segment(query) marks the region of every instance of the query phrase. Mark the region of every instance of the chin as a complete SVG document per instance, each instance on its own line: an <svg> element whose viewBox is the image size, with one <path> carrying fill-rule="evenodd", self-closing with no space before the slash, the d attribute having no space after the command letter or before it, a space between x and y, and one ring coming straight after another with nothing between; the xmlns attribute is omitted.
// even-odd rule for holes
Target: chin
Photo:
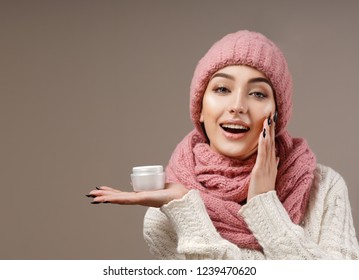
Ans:
<svg viewBox="0 0 359 280"><path fill-rule="evenodd" d="M257 151L257 147L256 146L253 150L244 152L245 151L224 151L221 154L227 157L239 160L245 160L252 156Z"/></svg>

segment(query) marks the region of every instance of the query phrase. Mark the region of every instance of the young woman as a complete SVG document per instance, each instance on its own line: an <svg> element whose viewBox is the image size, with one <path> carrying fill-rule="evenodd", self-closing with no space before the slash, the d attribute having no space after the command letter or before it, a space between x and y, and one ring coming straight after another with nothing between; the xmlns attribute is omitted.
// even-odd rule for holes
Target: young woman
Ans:
<svg viewBox="0 0 359 280"><path fill-rule="evenodd" d="M125 192L104 186L90 192L94 199L92 203L136 204L150 206L144 219L144 237L155 257L166 259L359 259L359 249L353 223L346 185L341 176L330 168L319 164L304 139L292 138L286 128L292 109L292 80L285 58L277 46L262 34L248 31L240 31L226 36L214 44L197 65L190 89L190 101L191 117L195 127L177 146L166 169L167 182L164 190L137 193Z"/></svg>

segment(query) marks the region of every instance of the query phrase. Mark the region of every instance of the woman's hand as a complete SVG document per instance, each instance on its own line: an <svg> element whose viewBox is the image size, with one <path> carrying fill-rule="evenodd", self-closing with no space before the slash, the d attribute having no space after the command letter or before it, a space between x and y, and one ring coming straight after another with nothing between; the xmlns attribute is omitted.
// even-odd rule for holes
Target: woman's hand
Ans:
<svg viewBox="0 0 359 280"><path fill-rule="evenodd" d="M166 204L175 199L179 199L183 197L188 191L183 185L179 184L171 183L167 183L164 190L159 190L152 191L134 192L126 192L111 188L106 186L102 186L92 191L86 196L94 198L91 204L107 203L127 205L140 205L152 207L160 207Z"/></svg>
<svg viewBox="0 0 359 280"><path fill-rule="evenodd" d="M265 120L263 126L263 130L259 137L257 159L251 174L251 178L248 193L247 201L259 194L267 192L275 189L275 184L277 173L277 169L279 161L279 158L276 157L275 146L275 123L271 117Z"/></svg>

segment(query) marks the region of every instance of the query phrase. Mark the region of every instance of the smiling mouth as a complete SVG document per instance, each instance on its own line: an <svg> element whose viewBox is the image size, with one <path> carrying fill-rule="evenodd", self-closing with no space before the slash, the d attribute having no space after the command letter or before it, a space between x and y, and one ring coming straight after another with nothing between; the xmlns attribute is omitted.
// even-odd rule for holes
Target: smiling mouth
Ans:
<svg viewBox="0 0 359 280"><path fill-rule="evenodd" d="M229 133L237 134L244 133L248 132L250 129L249 127L246 127L242 125L236 124L222 124L220 125L223 130Z"/></svg>

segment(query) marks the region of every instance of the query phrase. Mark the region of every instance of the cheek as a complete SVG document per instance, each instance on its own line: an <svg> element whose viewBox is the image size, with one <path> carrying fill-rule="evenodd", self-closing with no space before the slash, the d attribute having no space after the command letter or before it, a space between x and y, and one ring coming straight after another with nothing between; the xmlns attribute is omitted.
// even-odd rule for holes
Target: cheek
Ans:
<svg viewBox="0 0 359 280"><path fill-rule="evenodd" d="M270 115L272 119L273 118L275 111L275 106L274 102L272 103L270 103L263 106L258 107L254 115L254 121L256 125L257 129L255 129L259 131L261 130L263 126L263 123Z"/></svg>
<svg viewBox="0 0 359 280"><path fill-rule="evenodd" d="M272 118L275 112L275 105L274 101L273 101L266 104L264 104L258 108L260 110L257 110L258 116L263 119L264 118L268 118L268 117L270 114Z"/></svg>
<svg viewBox="0 0 359 280"><path fill-rule="evenodd" d="M264 105L263 112L265 116L266 114L267 118L270 114L273 117L275 110L275 106L276 108L275 103L273 99L272 102L268 103L265 107Z"/></svg>
<svg viewBox="0 0 359 280"><path fill-rule="evenodd" d="M202 109L201 114L200 121L203 122L208 119L212 119L217 117L216 116L220 113L221 109L221 107L219 103L215 98L211 97L212 96L205 95L203 99L202 105Z"/></svg>

